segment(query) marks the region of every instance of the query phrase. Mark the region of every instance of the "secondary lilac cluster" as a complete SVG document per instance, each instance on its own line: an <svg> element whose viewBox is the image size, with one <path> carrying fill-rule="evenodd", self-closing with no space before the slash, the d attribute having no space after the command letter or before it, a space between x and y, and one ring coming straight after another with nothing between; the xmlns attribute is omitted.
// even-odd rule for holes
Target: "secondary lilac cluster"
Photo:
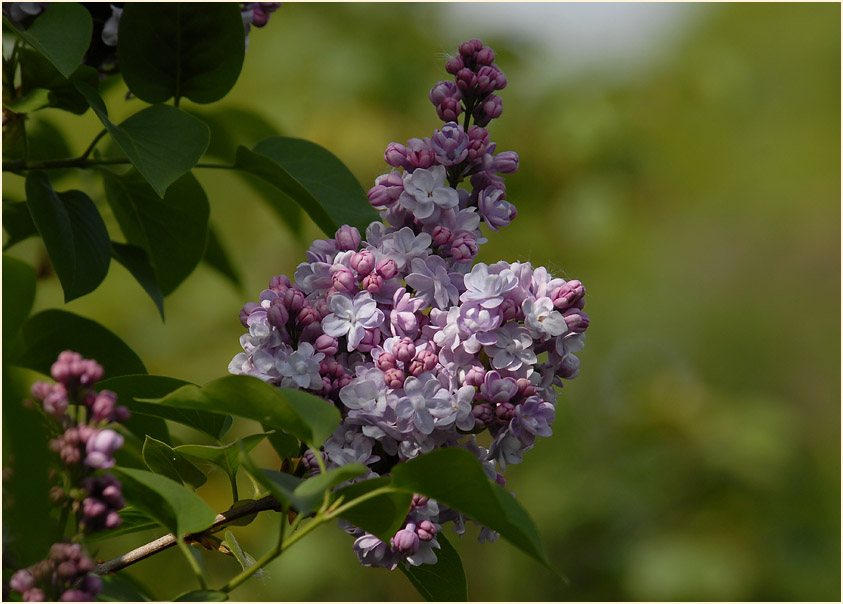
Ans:
<svg viewBox="0 0 843 604"><path fill-rule="evenodd" d="M94 386L103 377L103 368L96 361L85 359L79 354L71 351L63 351L51 368L51 375L57 383L37 382L30 388L33 399L40 404L45 414L54 421L56 435L50 442L51 449L58 454L63 472L68 476L69 491L56 485L50 495L57 504L70 507L77 517L79 533L89 534L121 525L120 511L124 506L120 483L113 475L96 472L112 467L115 462L112 454L123 445L123 436L107 426L116 422L125 422L129 417L128 408L117 404L117 396L109 390L95 391ZM95 566L77 544L57 543L52 546L49 559L17 572L12 578L10 586L22 594L25 601L41 601L45 599L59 599L63 601L92 601L103 586L101 580L91 572Z"/></svg>
<svg viewBox="0 0 843 604"><path fill-rule="evenodd" d="M252 375L278 386L307 390L337 404L343 422L323 446L328 468L358 462L371 469L364 479L388 474L393 465L440 447L462 447L478 457L490 479L505 483L499 471L519 462L538 437L549 436L555 415L556 387L578 374L580 351L589 319L583 311L585 290L579 281L551 277L545 268L519 262L472 263L482 242L481 220L492 232L510 224L517 211L506 199L503 175L516 171L519 157L511 151L497 154L485 128L466 120L467 129L451 120L430 137L387 146L385 160L396 170L379 177L367 196L384 220L368 225L364 239L355 227L342 226L332 239L314 241L295 273L295 284L285 276L273 277L257 301L244 305L239 318L248 331L240 337L243 350L229 364L230 373ZM415 497L403 528L387 543L355 526L345 527L355 537L354 550L363 565L395 568L402 560L414 565L436 562L437 534L444 522L453 521L456 533L463 534L466 518L430 499ZM457 76L458 100L472 106L506 84L505 76L492 64L494 53L475 40L460 45L460 56L450 60L448 70ZM440 112L445 103L436 90L447 88L442 82L430 94ZM498 535L484 528L480 539L494 541ZM310 475L317 470L314 464L302 459ZM472 114L481 123L492 113ZM488 440L488 448L477 442L480 434ZM490 89L487 80L502 83Z"/></svg>
<svg viewBox="0 0 843 604"><path fill-rule="evenodd" d="M22 594L24 601L47 601L51 595L59 594L58 601L73 602L94 601L103 586L102 578L92 572L95 567L94 561L86 555L79 543L56 543L51 547L48 559L13 574L10 580L10 588Z"/></svg>

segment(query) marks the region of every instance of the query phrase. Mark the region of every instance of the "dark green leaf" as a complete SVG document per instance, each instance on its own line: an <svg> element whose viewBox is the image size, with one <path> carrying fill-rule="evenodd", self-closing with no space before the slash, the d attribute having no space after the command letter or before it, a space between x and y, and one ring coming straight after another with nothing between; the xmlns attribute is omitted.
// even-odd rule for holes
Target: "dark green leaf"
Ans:
<svg viewBox="0 0 843 604"><path fill-rule="evenodd" d="M296 488L302 483L301 479L289 474L272 470L258 468L250 458L242 447L240 461L244 469L261 485L268 490L270 494L287 507L300 511L308 508L307 502L301 501L293 494Z"/></svg>
<svg viewBox="0 0 843 604"><path fill-rule="evenodd" d="M103 589L97 596L97 601L122 602L138 602L151 601L151 598L144 592L142 587L139 583L126 573L116 574L111 573L100 576L103 582Z"/></svg>
<svg viewBox="0 0 843 604"><path fill-rule="evenodd" d="M388 542L403 525L409 510L413 494L405 492L388 492L368 499L340 514L342 518ZM390 486L390 478L382 477L352 484L336 491L334 495L335 499L342 497L345 504L376 489Z"/></svg>
<svg viewBox="0 0 843 604"><path fill-rule="evenodd" d="M355 463L351 463L346 465L326 471L324 474L320 473L302 482L294 491L294 495L302 500L309 499L313 500L317 506L326 491L338 485L358 477L367 473L368 469L363 464Z"/></svg>
<svg viewBox="0 0 843 604"><path fill-rule="evenodd" d="M467 587L465 573L459 555L441 532L437 536L437 542L441 545L440 549L436 550L437 561L434 565L425 564L418 566L398 566L426 601L468 601Z"/></svg>
<svg viewBox="0 0 843 604"><path fill-rule="evenodd" d="M38 313L29 318L23 326L23 338L25 347L19 358L13 359L15 364L49 375L50 368L60 353L65 350L74 350L86 358L94 359L103 366L105 376L113 377L123 375L146 373L146 369L140 359L120 338L104 327L93 321L65 311L52 309Z"/></svg>
<svg viewBox="0 0 843 604"><path fill-rule="evenodd" d="M151 298L159 312L163 322L164 316L163 295L157 283L154 270L150 264L145 250L140 247L112 241L112 257L125 267Z"/></svg>
<svg viewBox="0 0 843 604"><path fill-rule="evenodd" d="M205 263L231 282L237 290L242 290L242 282L227 253L215 229L209 224L207 235L207 240L203 260Z"/></svg>
<svg viewBox="0 0 843 604"><path fill-rule="evenodd" d="M253 376L225 376L213 381L201 388L193 385L182 387L160 400L158 404L183 409L201 410L207 412L231 414L256 420L269 427L283 430L315 447L320 446L330 435L339 423L340 417L338 410L328 401L304 392L274 387Z"/></svg>
<svg viewBox="0 0 843 604"><path fill-rule="evenodd" d="M300 443L298 439L291 435L276 430L269 434L268 439L273 448L281 459L300 456ZM270 430L272 427L261 424L264 430Z"/></svg>
<svg viewBox="0 0 843 604"><path fill-rule="evenodd" d="M245 33L239 8L236 3L127 3L121 18L119 35L118 58L125 82L134 95L149 103L163 102L174 96L177 102L183 96L197 103L209 103L219 100L233 87L241 71L245 50Z"/></svg>
<svg viewBox="0 0 843 604"><path fill-rule="evenodd" d="M254 434L223 446L212 446L188 444L176 447L175 451L181 454L208 461L221 467L229 476L233 478L240 466L240 446L241 442L246 452L250 451L269 435L265 434Z"/></svg>
<svg viewBox="0 0 843 604"><path fill-rule="evenodd" d="M104 223L92 200L83 192L75 190L59 193L54 190L45 171L33 171L28 174L26 181L27 204L35 224L43 240L52 264L62 285L66 302L93 291L106 276L110 261L110 239Z"/></svg>
<svg viewBox="0 0 843 604"><path fill-rule="evenodd" d="M74 81L81 81L96 89L99 83L98 72L92 67L83 65L77 68L71 75L69 79L63 75L46 59L40 53L24 48L20 55L21 67L21 84L22 92L26 94L38 89L46 89L50 92L49 106L64 109L76 114L82 114L88 109L89 104L85 97L74 87ZM68 153L62 157L69 157Z"/></svg>
<svg viewBox="0 0 843 604"><path fill-rule="evenodd" d="M225 592L208 590L196 590L181 595L172 601L203 602L219 602L228 600L228 596Z"/></svg>
<svg viewBox="0 0 843 604"><path fill-rule="evenodd" d="M53 3L25 30L18 30L19 35L51 62L62 75L69 78L80 64L91 41L93 25L90 13L79 3Z"/></svg>
<svg viewBox="0 0 843 604"><path fill-rule="evenodd" d="M2 433L4 478L3 483L3 528L6 545L4 552L13 553L16 567L23 568L44 558L54 540L53 528L55 522L50 520L52 507L49 497L49 490L52 484L48 479L48 468L53 456L48 447L48 435L41 415L23 405L21 401L29 395L25 379L20 372L8 367L4 362L2 369Z"/></svg>
<svg viewBox="0 0 843 604"><path fill-rule="evenodd" d="M149 399L158 399L189 383L179 379L161 376L141 375L125 375L98 382L98 388L114 391L118 396L120 403L127 406L134 415L143 415L175 421L205 433L215 439L221 439L231 424L231 417L198 410L189 410L160 405L156 402L148 402ZM156 437L167 442L169 437ZM127 426L131 428L131 417ZM141 401L136 399L147 399L147 401Z"/></svg>
<svg viewBox="0 0 843 604"><path fill-rule="evenodd" d="M129 244L145 249L161 293L167 296L192 272L203 257L206 242L209 212L209 204L201 186L192 174L186 174L170 186L163 199L159 198L149 185L135 172L120 177L104 169L102 172L108 201Z"/></svg>
<svg viewBox="0 0 843 604"><path fill-rule="evenodd" d="M26 202L12 202L2 201L2 219L3 227L9 236L9 238L4 246L4 250L38 233L29 210L27 206Z"/></svg>
<svg viewBox="0 0 843 604"><path fill-rule="evenodd" d="M534 525L528 515L515 500L513 496L497 484L488 479L476 458L468 451L451 448L436 450L394 467L392 471L392 483L394 487L413 493L426 495L460 512L500 534L514 545L542 564L551 568L544 552Z"/></svg>
<svg viewBox="0 0 843 604"><path fill-rule="evenodd" d="M144 461L151 471L196 489L206 483L207 477L180 453L165 443L147 436L143 445L142 453Z"/></svg>
<svg viewBox="0 0 843 604"><path fill-rule="evenodd" d="M199 497L181 484L163 476L142 470L125 468L115 468L111 470L117 474L123 485L123 495L127 502L150 516L179 539L188 534L199 532L208 528L216 518L215 512Z"/></svg>
<svg viewBox="0 0 843 604"><path fill-rule="evenodd" d="M163 105L154 105L134 114L118 126L109 120L106 106L94 88L82 81L74 81L76 88L86 99L106 129L134 166L152 187L158 196L163 198L168 187L195 166L208 146L210 134L207 127L199 120L174 107Z"/></svg>
<svg viewBox="0 0 843 604"><path fill-rule="evenodd" d="M117 528L100 531L86 536L85 543L94 543L105 539L118 537L138 532L154 529L158 530L159 524L153 520L146 514L135 508L129 507L118 511L122 521Z"/></svg>
<svg viewBox="0 0 843 604"><path fill-rule="evenodd" d="M2 261L2 288L4 293L2 308L2 336L4 350L7 344L14 341L30 312L34 301L36 288L36 278L34 269L24 262L16 258L3 254Z"/></svg>
<svg viewBox="0 0 843 604"><path fill-rule="evenodd" d="M297 202L326 234L332 237L338 228L344 224L355 226L363 233L371 221L378 220L377 214L371 206L365 193L354 176L340 160L325 148L306 140L284 137L273 137L259 142L251 152L243 146L238 148L235 167L263 178Z"/></svg>
<svg viewBox="0 0 843 604"><path fill-rule="evenodd" d="M278 136L282 134L276 124L260 115L253 109L234 107L190 109L190 113L194 115L208 125L211 131L211 141L207 151L208 155L230 162L234 161L236 148L241 145L251 148L257 142L270 136Z"/></svg>

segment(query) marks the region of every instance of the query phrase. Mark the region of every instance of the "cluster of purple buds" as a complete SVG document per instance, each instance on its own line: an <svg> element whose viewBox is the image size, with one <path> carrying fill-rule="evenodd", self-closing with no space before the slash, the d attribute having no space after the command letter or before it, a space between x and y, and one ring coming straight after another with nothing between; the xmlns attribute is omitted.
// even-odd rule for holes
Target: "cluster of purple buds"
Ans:
<svg viewBox="0 0 843 604"><path fill-rule="evenodd" d="M494 64L495 54L491 48L483 45L480 40L474 39L460 45L458 54L448 60L445 67L448 73L454 76L454 81L440 81L430 90L429 97L441 119L446 122L457 122L461 114L465 113L467 128L469 113L477 126L486 127L491 120L500 116L502 112L502 99L493 93L506 87L507 79L503 72Z"/></svg>
<svg viewBox="0 0 843 604"><path fill-rule="evenodd" d="M323 447L327 469L360 462L370 469L365 479L387 474L394 465L441 447L461 447L476 456L490 479L504 484L502 473L508 465L518 463L539 437L551 436L558 386L577 375L588 317L583 311L585 291L580 281L553 278L545 268L523 263L472 264L483 238L481 220L493 232L510 223L517 211L504 197L503 176L519 167L515 152L496 153L485 128L449 122L428 139L411 139L407 145L389 144L384 158L395 170L379 177L368 195L373 206L382 211L383 222L371 222L363 236L355 227L342 226L332 239L314 241L291 281L287 276L273 277L257 301L245 304L239 317L247 332L239 338L243 350L228 364L230 373L252 375L277 386L304 389L335 403L343 421ZM403 560L415 565L436 562L437 534L448 521L459 535L465 531L465 517L434 501L416 497L402 528L387 542L354 526L345 529L355 537L354 550L363 565L393 568ZM505 78L490 75L494 54L477 41L462 44L460 55L448 63L467 82L466 70L485 79L459 91L464 99L490 93L488 81L505 83ZM476 434L490 434L489 449L478 444ZM480 540L495 541L496 534L483 527ZM313 460L307 460L308 475L319 471ZM467 177L472 190L458 187Z"/></svg>
<svg viewBox="0 0 843 604"><path fill-rule="evenodd" d="M24 601L54 601L75 602L94 601L103 587L102 579L92 572L95 567L94 561L86 556L81 546L76 543L56 543L51 547L48 559L14 573L10 580L10 587L21 594Z"/></svg>
<svg viewBox="0 0 843 604"><path fill-rule="evenodd" d="M276 11L281 6L282 2L250 2L248 3L241 3L241 16L245 30L246 38L246 47L248 50L249 40L249 34L252 26L260 28L264 27L267 23L272 13Z"/></svg>

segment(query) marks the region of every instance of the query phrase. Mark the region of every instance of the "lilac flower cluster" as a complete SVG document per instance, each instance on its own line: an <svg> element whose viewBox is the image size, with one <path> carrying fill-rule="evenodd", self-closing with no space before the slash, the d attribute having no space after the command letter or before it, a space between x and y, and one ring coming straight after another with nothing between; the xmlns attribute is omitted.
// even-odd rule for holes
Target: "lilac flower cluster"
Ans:
<svg viewBox="0 0 843 604"><path fill-rule="evenodd" d="M50 442L51 449L56 452L73 487L67 492L61 487L54 487L50 495L59 505L68 506L77 514L79 533L89 534L119 526L121 521L118 511L124 507L120 482L112 475L94 473L114 466L113 453L123 445L123 436L106 426L115 422L125 422L129 417L128 408L117 405L116 394L106 390L98 392L93 388L103 375L103 368L96 361L85 359L73 351L63 351L51 368L51 375L56 383L36 382L31 389L32 398L40 404L45 414L53 420L57 435ZM12 578L10 586L22 594L25 601L42 601L47 598L65 601L92 601L102 588L102 583L98 576L90 574L95 565L83 552L78 544L57 543L52 546L49 559L17 572Z"/></svg>
<svg viewBox="0 0 843 604"><path fill-rule="evenodd" d="M370 223L363 238L357 228L342 225L333 239L314 241L295 273L295 285L285 276L273 277L257 302L246 303L239 316L248 331L240 337L242 349L229 364L230 373L252 375L278 386L307 390L333 402L341 411L342 423L323 446L328 468L355 462L369 466L368 478L388 474L392 466L440 447L462 447L479 458L489 478L504 483L500 470L519 462L538 437L550 436L560 380L576 377L589 318L583 311L585 290L579 281L551 277L545 268L523 263L472 264L483 238L481 220L494 232L510 223L517 211L506 199L502 175L516 171L519 159L514 152L497 153L485 129L466 118L466 128L451 120L429 138L389 144L384 159L396 170L379 177L367 196L385 221ZM466 520L459 514L427 498L415 497L403 528L387 543L356 527L345 527L355 537L354 550L363 565L395 568L402 560L414 565L436 562L437 534L444 522L453 521L456 533L463 534ZM458 78L453 88L440 82L430 95L442 116L447 98L457 98L479 123L487 123L494 111L477 112L477 104L505 85L505 76L493 65L494 53L475 39L460 46L460 55L450 60L447 69ZM479 538L493 542L498 536L484 527ZM479 434L488 434L488 449L477 442ZM309 475L316 471L314 463L305 463ZM467 179L471 189L458 186ZM443 120L457 117L444 112Z"/></svg>

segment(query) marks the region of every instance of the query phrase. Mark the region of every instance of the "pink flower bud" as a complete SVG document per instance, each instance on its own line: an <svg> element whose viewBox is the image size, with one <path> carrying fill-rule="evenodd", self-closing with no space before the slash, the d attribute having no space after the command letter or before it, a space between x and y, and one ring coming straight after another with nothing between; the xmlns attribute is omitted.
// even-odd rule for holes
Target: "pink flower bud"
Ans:
<svg viewBox="0 0 843 604"><path fill-rule="evenodd" d="M437 113L440 119L446 122L456 121L463 110L460 100L455 98L446 98L436 105Z"/></svg>
<svg viewBox="0 0 843 604"><path fill-rule="evenodd" d="M303 327L305 327L317 322L320 321L319 313L313 306L306 306L301 309L297 315L297 323Z"/></svg>
<svg viewBox="0 0 843 604"><path fill-rule="evenodd" d="M394 355L388 352L382 352L378 357L376 361L376 366L382 371L386 371L392 369L396 367L396 359Z"/></svg>
<svg viewBox="0 0 843 604"><path fill-rule="evenodd" d="M273 276L270 280L269 284L269 288L277 293L282 293L292 286L292 284L289 279L286 275L281 275L279 276Z"/></svg>
<svg viewBox="0 0 843 604"><path fill-rule="evenodd" d="M483 46L478 52L476 56L476 61L478 65L483 65L487 66L491 65L494 61L495 57L495 53L491 48L487 46Z"/></svg>
<svg viewBox="0 0 843 604"><path fill-rule="evenodd" d="M478 254L478 246L476 238L473 234L466 232L461 232L455 236L451 243L450 254L458 262L469 262Z"/></svg>
<svg viewBox="0 0 843 604"><path fill-rule="evenodd" d="M425 542L430 541L436 536L437 532L435 525L431 521L427 520L423 520L417 525L416 531L418 535L420 540Z"/></svg>
<svg viewBox="0 0 843 604"><path fill-rule="evenodd" d="M343 225L336 231L335 236L338 249L346 251L351 250L357 250L362 240L359 230L355 227L347 225Z"/></svg>
<svg viewBox="0 0 843 604"><path fill-rule="evenodd" d="M563 316L568 327L571 331L579 333L585 331L589 324L589 319L588 315L579 309L575 308L569 308L563 312Z"/></svg>
<svg viewBox="0 0 843 604"><path fill-rule="evenodd" d="M290 312L298 312L305 304L305 294L297 288L294 287L287 290L284 295L284 302Z"/></svg>
<svg viewBox="0 0 843 604"><path fill-rule="evenodd" d="M441 225L436 225L431 233L432 237L432 241L434 245L441 246L447 245L452 240L453 236L452 232L448 228Z"/></svg>
<svg viewBox="0 0 843 604"><path fill-rule="evenodd" d="M396 261L390 258L383 258L377 262L375 269L378 274L385 279L393 279L398 273L398 267Z"/></svg>
<svg viewBox="0 0 843 604"><path fill-rule="evenodd" d="M458 55L450 58L445 64L445 68L448 73L452 75L456 75L465 65L462 56Z"/></svg>
<svg viewBox="0 0 843 604"><path fill-rule="evenodd" d="M459 50L460 54L464 57L472 57L478 51L482 49L482 42L478 39L473 39L463 43L459 45Z"/></svg>
<svg viewBox="0 0 843 604"><path fill-rule="evenodd" d="M315 350L328 356L332 356L336 354L338 350L338 340L335 338L326 334L318 336L314 344Z"/></svg>
<svg viewBox="0 0 843 604"><path fill-rule="evenodd" d="M284 298L279 297L272 300L268 309L267 310L267 321L273 326L279 329L283 329L289 320L290 314L285 303Z"/></svg>
<svg viewBox="0 0 843 604"><path fill-rule="evenodd" d="M372 252L368 250L361 250L360 252L356 252L350 259L350 266L362 277L366 276L374 269L375 263L375 258Z"/></svg>
<svg viewBox="0 0 843 604"><path fill-rule="evenodd" d="M387 387L393 389L401 388L403 386L405 379L405 375L403 371L397 368L391 368L384 372L384 381Z"/></svg>
<svg viewBox="0 0 843 604"><path fill-rule="evenodd" d="M519 158L516 152L506 151L496 155L493 160L491 170L495 172L506 174L517 172L519 165Z"/></svg>
<svg viewBox="0 0 843 604"><path fill-rule="evenodd" d="M404 363L411 361L415 357L416 351L415 345L411 339L405 337L397 341L393 346L393 353L396 359Z"/></svg>
<svg viewBox="0 0 843 604"><path fill-rule="evenodd" d="M364 277L361 283L361 287L370 293L374 294L379 292L383 285L383 278L377 272L373 272Z"/></svg>
<svg viewBox="0 0 843 604"><path fill-rule="evenodd" d="M551 292L550 297L556 308L562 310L571 306L575 306L578 301L582 300L585 294L585 290L582 284L579 280L571 280L558 287Z"/></svg>
<svg viewBox="0 0 843 604"><path fill-rule="evenodd" d="M455 78L457 87L464 93L471 91L477 84L477 77L471 69L467 68L463 68L457 73Z"/></svg>
<svg viewBox="0 0 843 604"><path fill-rule="evenodd" d="M332 280L334 289L339 292L348 293L354 292L358 289L357 285L357 281L353 273L348 269L343 267L334 271L332 275Z"/></svg>
<svg viewBox="0 0 843 604"><path fill-rule="evenodd" d="M381 342L381 332L376 328L371 330L366 330L362 339L355 350L365 353L369 352Z"/></svg>
<svg viewBox="0 0 843 604"><path fill-rule="evenodd" d="M518 389L518 397L522 398L526 398L536 394L536 388L529 379L525 378L518 378L516 382Z"/></svg>
<svg viewBox="0 0 843 604"><path fill-rule="evenodd" d="M483 383L485 375L485 368L481 365L473 365L466 373L464 381L465 385L468 385L476 387L480 387Z"/></svg>
<svg viewBox="0 0 843 604"><path fill-rule="evenodd" d="M394 167L401 167L407 164L407 159L408 149L399 143L392 142L387 147L384 156L386 163Z"/></svg>

